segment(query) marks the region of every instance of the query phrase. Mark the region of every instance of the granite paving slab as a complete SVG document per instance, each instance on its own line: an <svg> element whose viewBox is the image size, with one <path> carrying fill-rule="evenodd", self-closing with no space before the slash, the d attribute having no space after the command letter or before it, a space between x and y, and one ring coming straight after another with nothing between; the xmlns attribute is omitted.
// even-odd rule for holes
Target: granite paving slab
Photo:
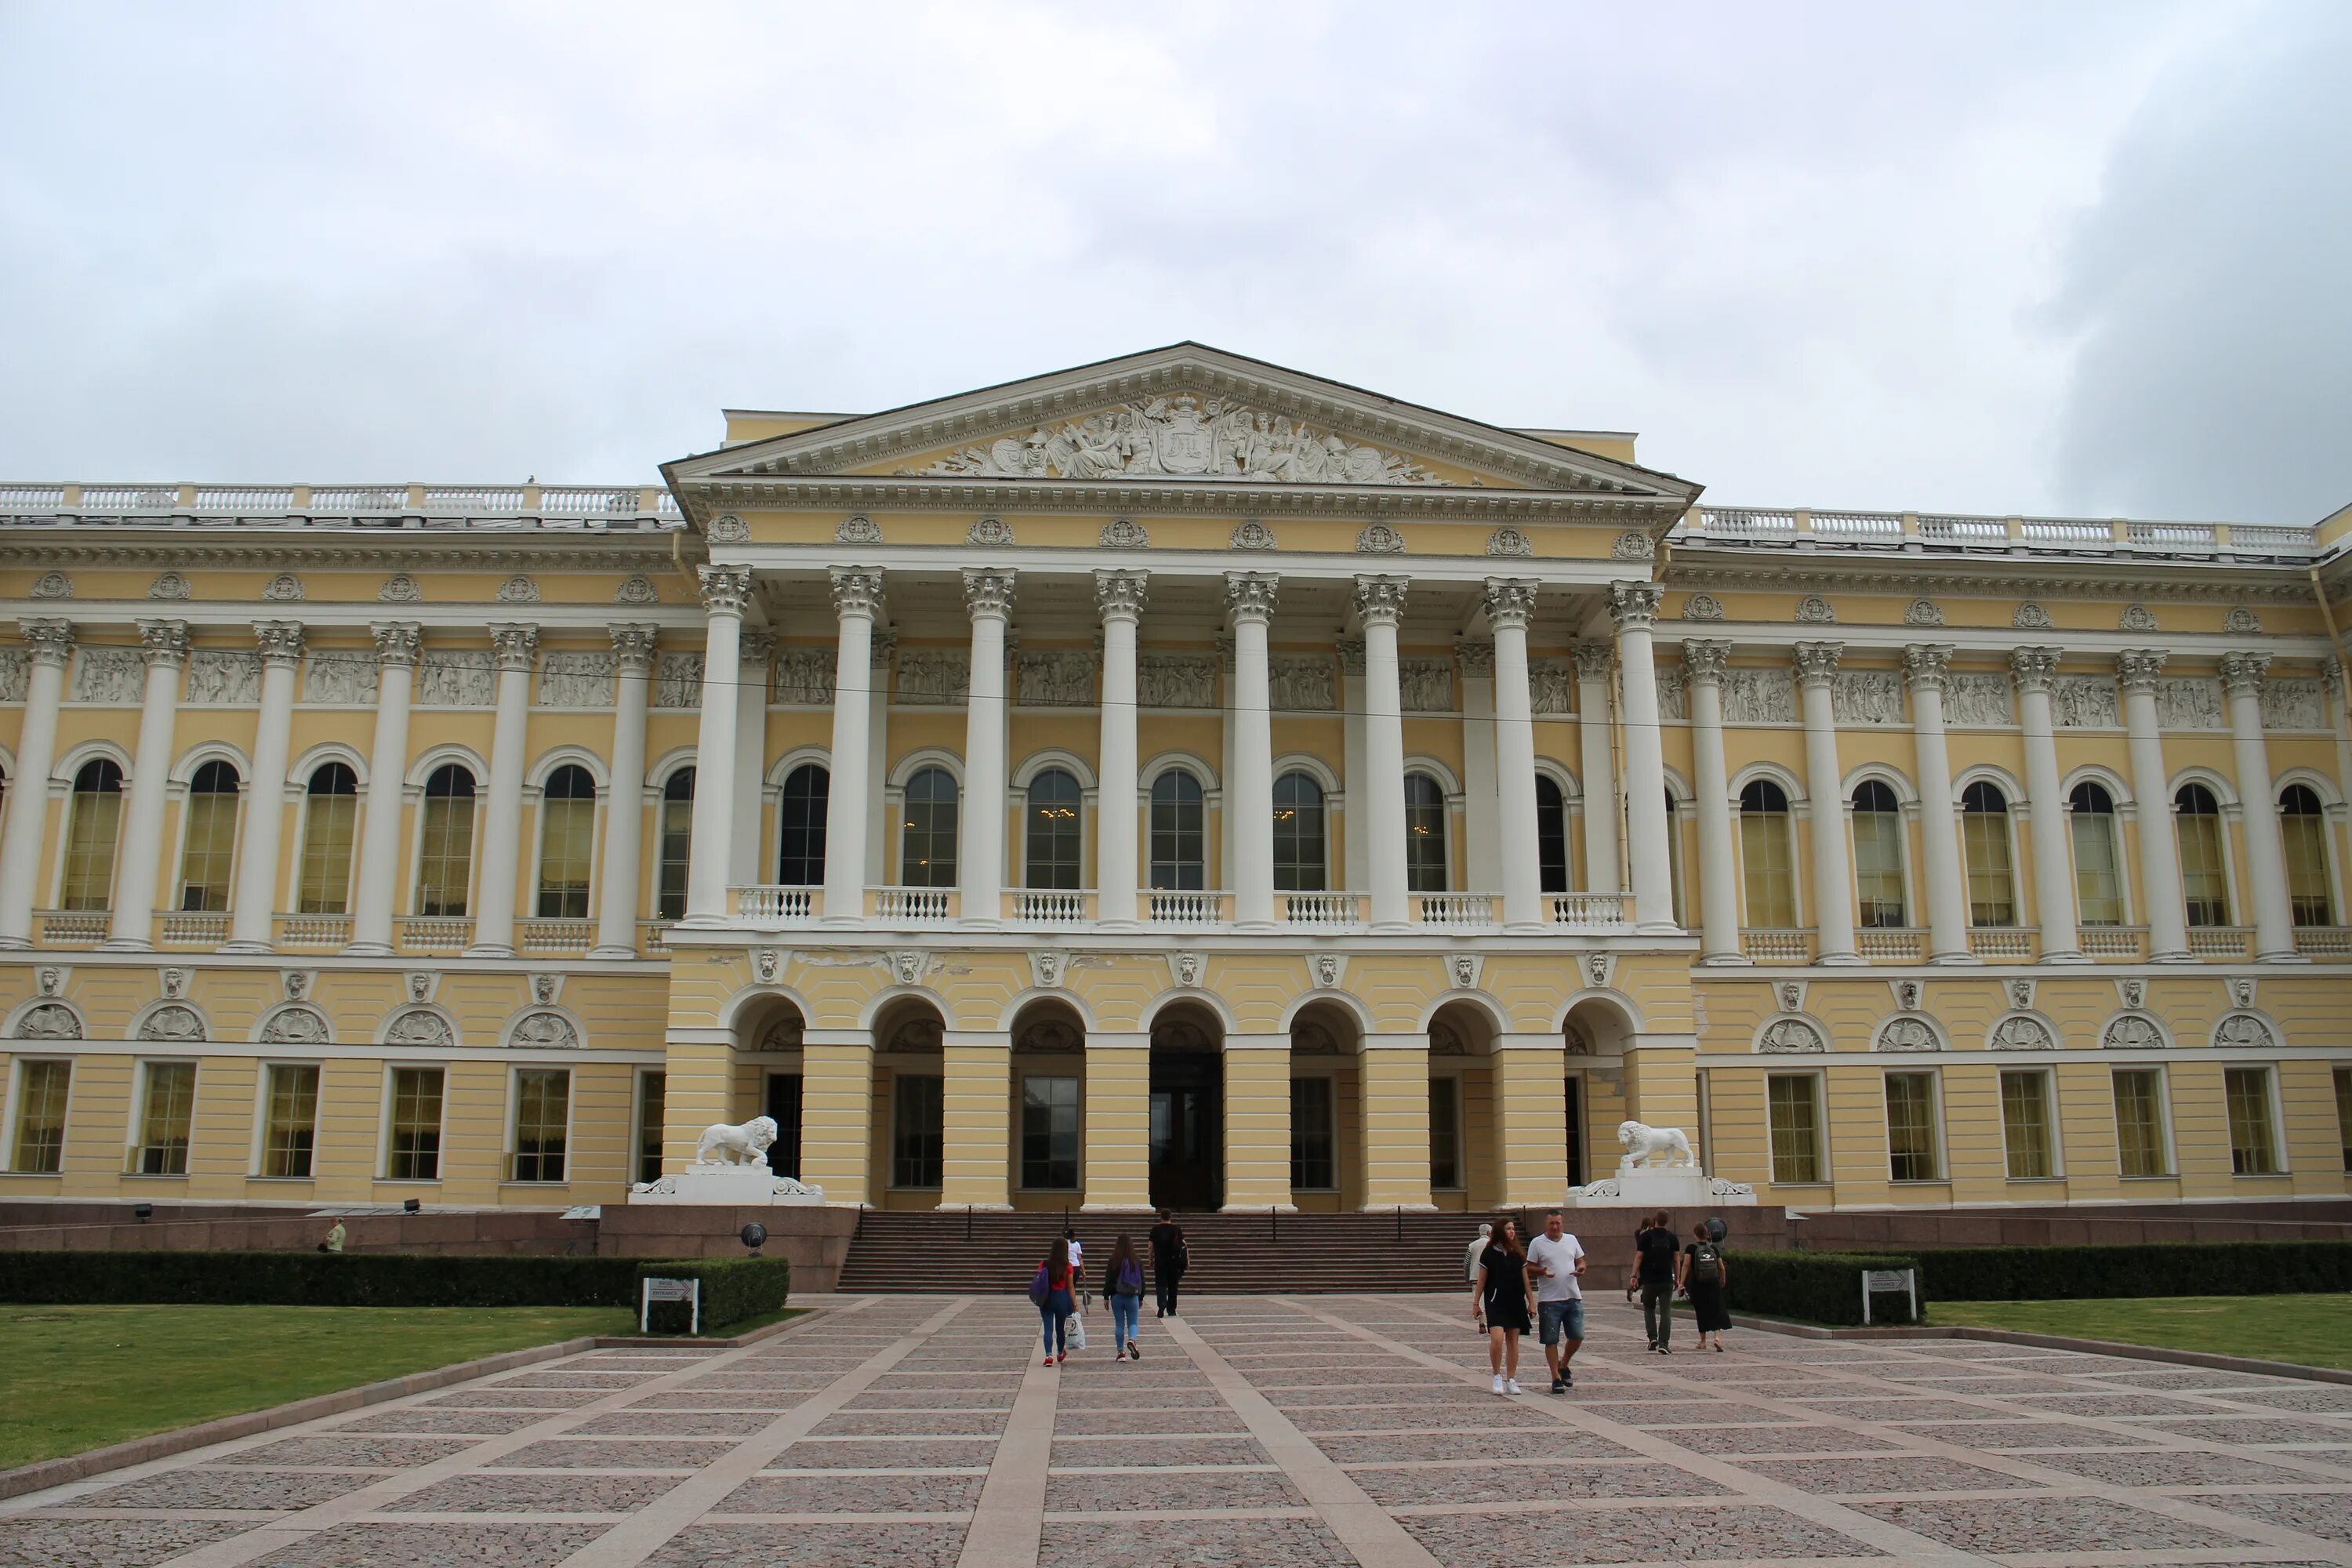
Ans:
<svg viewBox="0 0 2352 1568"><path fill-rule="evenodd" d="M1325 1525L1312 1520L1287 1518L1186 1521L1181 1527L1180 1556L1160 1531L1139 1530L1134 1524L1048 1518L1044 1523L1037 1568L1168 1568L1174 1563L1188 1568L1258 1568L1277 1563L1284 1568L1355 1568L1356 1560Z"/></svg>
<svg viewBox="0 0 2352 1568"><path fill-rule="evenodd" d="M2352 1542L2352 1493L2339 1488L2326 1492L2219 1494L2198 1497L2198 1502L2226 1512L2333 1541Z"/></svg>
<svg viewBox="0 0 2352 1568"><path fill-rule="evenodd" d="M2231 1454L2207 1451L2147 1450L2128 1452L2076 1452L2035 1454L2032 1464L2095 1480L2132 1488L2189 1488L2313 1484L2311 1473Z"/></svg>
<svg viewBox="0 0 2352 1568"><path fill-rule="evenodd" d="M1929 1500L1851 1502L1853 1509L1944 1543L1976 1552L2011 1553L2095 1551L2170 1551L2243 1545L2243 1541L2193 1524L2104 1498L2022 1495L1986 1500Z"/></svg>
<svg viewBox="0 0 2352 1568"><path fill-rule="evenodd" d="M450 1477L389 1504L383 1511L396 1513L624 1513L635 1510L676 1487L678 1479L669 1476L504 1474L478 1473Z"/></svg>
<svg viewBox="0 0 2352 1568"><path fill-rule="evenodd" d="M1696 1453L1713 1456L1765 1456L1817 1453L1865 1453L1892 1449L1898 1445L1874 1436L1824 1425L1685 1426L1659 1435Z"/></svg>
<svg viewBox="0 0 2352 1568"><path fill-rule="evenodd" d="M1840 1495L1935 1491L2032 1489L2038 1484L1981 1467L1928 1454L1895 1458L1856 1458L1838 1459L1739 1460L1741 1468L1808 1492Z"/></svg>
<svg viewBox="0 0 2352 1568"><path fill-rule="evenodd" d="M1994 1451L2038 1448L2125 1448L2151 1447L2147 1438L2056 1418L2039 1423L1980 1422L1964 1425L1902 1425L1903 1431L1936 1441Z"/></svg>
<svg viewBox="0 0 2352 1568"><path fill-rule="evenodd" d="M1714 1497L1727 1495L1727 1488L1679 1468L1646 1461L1641 1463L1565 1466L1548 1464L1498 1464L1350 1468L1349 1474L1375 1501L1386 1506L1440 1504L1454 1506L1520 1504L1538 1500Z"/></svg>
<svg viewBox="0 0 2352 1568"><path fill-rule="evenodd" d="M329 1529L259 1560L266 1568L442 1568L454 1564L496 1564L502 1568L551 1568L602 1533L604 1527L594 1525L491 1522L466 1526L355 1522Z"/></svg>
<svg viewBox="0 0 2352 1568"><path fill-rule="evenodd" d="M697 1468L712 1462L727 1453L732 1445L722 1441L598 1439L574 1440L557 1438L535 1442L497 1459L496 1467L504 1469L580 1469L610 1470Z"/></svg>
<svg viewBox="0 0 2352 1568"><path fill-rule="evenodd" d="M478 1436L501 1436L550 1418L546 1410L495 1410L438 1409L418 1406L407 1406L343 1423L335 1430L347 1434L465 1435Z"/></svg>
<svg viewBox="0 0 2352 1568"><path fill-rule="evenodd" d="M2352 1444L2352 1425L2336 1425L2288 1418L2218 1416L2200 1419L2163 1419L2147 1423L2150 1430L2161 1431L2202 1443L2240 1446L2335 1445Z"/></svg>
<svg viewBox="0 0 2352 1568"><path fill-rule="evenodd" d="M1884 1556L1868 1544L1779 1508L1748 1504L1689 1510L1622 1509L1567 1512L1519 1511L1505 1522L1489 1514L1444 1515L1408 1514L1402 1519L1406 1529L1447 1568L1550 1568L1554 1565L1599 1563Z"/></svg>
<svg viewBox="0 0 2352 1568"><path fill-rule="evenodd" d="M144 1568L200 1547L246 1532L253 1527L247 1521L163 1518L116 1520L55 1520L37 1518L0 1519L0 1561L16 1568L89 1568L100 1563L110 1568Z"/></svg>
<svg viewBox="0 0 2352 1568"><path fill-rule="evenodd" d="M988 1438L897 1441L882 1440L824 1440L804 1438L792 1445L768 1469L918 1469L975 1467L984 1468L997 1449L997 1439Z"/></svg>
<svg viewBox="0 0 2352 1568"><path fill-rule="evenodd" d="M366 1487L385 1472L370 1471L337 1472L184 1468L157 1474L78 1498L72 1506L83 1509L130 1509L175 1511L233 1510L295 1510L313 1506Z"/></svg>
<svg viewBox="0 0 2352 1568"><path fill-rule="evenodd" d="M262 1467L341 1468L389 1471L433 1462L476 1446L470 1439L425 1436L320 1435L289 1438L215 1457L208 1461L212 1464Z"/></svg>
<svg viewBox="0 0 2352 1568"><path fill-rule="evenodd" d="M709 1568L722 1564L734 1568L954 1568L961 1549L966 1528L961 1523L876 1522L775 1525L734 1523L693 1525L645 1560L659 1568Z"/></svg>
<svg viewBox="0 0 2352 1568"><path fill-rule="evenodd" d="M720 1513L876 1513L944 1512L971 1510L978 1501L984 1479L981 1473L948 1474L908 1472L887 1475L759 1476L742 1484L714 1510Z"/></svg>
<svg viewBox="0 0 2352 1568"><path fill-rule="evenodd" d="M1341 1465L1402 1461L1538 1459L1561 1461L1590 1458L1633 1457L1636 1450L1572 1427L1554 1426L1507 1433L1418 1433L1316 1437L1316 1447Z"/></svg>
<svg viewBox="0 0 2352 1568"><path fill-rule="evenodd" d="M1257 1442L1244 1436L1188 1436L1158 1438L1128 1436L1116 1438L1055 1438L1050 1450L1050 1466L1055 1471L1075 1468L1190 1466L1265 1465L1272 1461Z"/></svg>
<svg viewBox="0 0 2352 1568"><path fill-rule="evenodd" d="M823 1436L988 1436L1003 1432L1007 1417L1004 1411L837 1413L819 1423L813 1435Z"/></svg>

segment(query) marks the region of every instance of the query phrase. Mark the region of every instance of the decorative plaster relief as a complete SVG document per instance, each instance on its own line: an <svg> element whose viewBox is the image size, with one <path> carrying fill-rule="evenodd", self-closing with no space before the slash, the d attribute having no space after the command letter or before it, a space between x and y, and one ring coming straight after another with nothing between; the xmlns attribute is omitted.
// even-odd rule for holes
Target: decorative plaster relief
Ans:
<svg viewBox="0 0 2352 1568"><path fill-rule="evenodd" d="M1822 1033L1809 1020L1796 1016L1784 1016L1775 1020L1765 1027L1758 1038L1757 1050L1768 1054L1819 1053L1827 1051L1827 1042Z"/></svg>
<svg viewBox="0 0 2352 1568"><path fill-rule="evenodd" d="M1847 724L1899 726L1906 722L1904 678L1899 671L1863 670L1839 670L1833 677L1833 707L1837 721Z"/></svg>
<svg viewBox="0 0 2352 1568"><path fill-rule="evenodd" d="M1783 668L1731 668L1725 672L1723 686L1724 716L1727 723L1778 723L1796 721L1797 714L1792 671Z"/></svg>
<svg viewBox="0 0 2352 1568"><path fill-rule="evenodd" d="M2027 601L2019 605L2012 617L2012 626L2021 629L2050 629L2053 624L2048 610L2038 602Z"/></svg>
<svg viewBox="0 0 2352 1568"><path fill-rule="evenodd" d="M614 602L621 605L640 605L657 604L660 599L659 588L647 577L642 574L633 574L615 590Z"/></svg>
<svg viewBox="0 0 2352 1568"><path fill-rule="evenodd" d="M424 652L420 658L416 685L416 700L419 706L491 706L495 703L496 674L495 656L489 650L462 649Z"/></svg>
<svg viewBox="0 0 2352 1568"><path fill-rule="evenodd" d="M1648 561L1655 558L1655 541L1649 535L1641 531L1628 531L1620 533L1612 543L1612 555L1615 559Z"/></svg>
<svg viewBox="0 0 2352 1568"><path fill-rule="evenodd" d="M379 601L390 603L414 603L422 600L421 589L414 578L406 574L396 574L386 580L379 592Z"/></svg>
<svg viewBox="0 0 2352 1568"><path fill-rule="evenodd" d="M1399 660L1399 677L1402 710L1408 712L1446 712L1454 709L1453 671L1449 659L1403 658Z"/></svg>
<svg viewBox="0 0 2352 1568"><path fill-rule="evenodd" d="M185 601L192 597L192 588L186 578L177 572L166 572L157 576L151 584L147 595L150 599L167 601Z"/></svg>
<svg viewBox="0 0 2352 1568"><path fill-rule="evenodd" d="M280 574L270 580L262 589L261 596L265 601L278 602L295 602L306 599L306 591L299 578L291 574Z"/></svg>
<svg viewBox="0 0 2352 1568"><path fill-rule="evenodd" d="M64 574L53 571L44 574L33 584L29 592L30 597L37 599L67 599L72 597L73 590L70 579Z"/></svg>
<svg viewBox="0 0 2352 1568"><path fill-rule="evenodd" d="M919 469L899 469L900 474L1095 479L1109 477L1169 477L1310 483L1434 484L1436 475L1402 457L1246 405L1182 395L1137 402L1055 426L1041 426L1024 437L1003 437L984 447L970 447Z"/></svg>
<svg viewBox="0 0 2352 1568"><path fill-rule="evenodd" d="M2225 1017L2217 1024L2212 1033L2212 1044L2216 1047L2243 1047L2270 1050L2277 1048L2278 1041L2269 1024L2259 1016L2239 1013Z"/></svg>
<svg viewBox="0 0 2352 1568"><path fill-rule="evenodd" d="M583 1044L573 1025L561 1014L550 1011L534 1011L525 1016L511 1030L509 1044L516 1047L575 1049Z"/></svg>
<svg viewBox="0 0 2352 1568"><path fill-rule="evenodd" d="M2014 724L2011 681L2008 676L1985 673L1952 673L1945 679L1944 710L1948 725L1972 727L1996 727Z"/></svg>
<svg viewBox="0 0 2352 1568"><path fill-rule="evenodd" d="M2259 634L2263 628L2254 610L2241 606L2230 609L2225 617L2224 631L2232 634Z"/></svg>
<svg viewBox="0 0 2352 1568"><path fill-rule="evenodd" d="M1528 557L1533 554L1531 542L1525 533L1515 528L1505 527L1496 529L1490 536L1486 545L1486 553L1493 557Z"/></svg>
<svg viewBox="0 0 2352 1568"><path fill-rule="evenodd" d="M544 655L539 679L538 706L552 708L604 708L614 704L614 655L609 651L555 651Z"/></svg>
<svg viewBox="0 0 2352 1568"><path fill-rule="evenodd" d="M28 649L19 647L0 648L0 703L17 703L26 700L28 679Z"/></svg>
<svg viewBox="0 0 2352 1568"><path fill-rule="evenodd" d="M44 1003L30 1009L18 1020L14 1038L37 1040L79 1040L84 1038L83 1026L79 1016L71 1008L58 1003Z"/></svg>
<svg viewBox="0 0 2352 1568"><path fill-rule="evenodd" d="M1150 547L1149 532L1144 525L1130 519L1115 519L1103 526L1097 541L1103 549L1142 549Z"/></svg>
<svg viewBox="0 0 2352 1568"><path fill-rule="evenodd" d="M1236 550L1270 551L1278 548L1276 536L1264 522L1252 520L1244 521L1235 527L1229 538L1230 547Z"/></svg>
<svg viewBox="0 0 2352 1568"><path fill-rule="evenodd" d="M1702 593L1693 595L1685 601L1683 610L1683 618L1695 621L1720 621L1726 618L1723 605L1714 595Z"/></svg>
<svg viewBox="0 0 2352 1568"><path fill-rule="evenodd" d="M1918 1018L1899 1017L1890 1020L1882 1026L1874 1043L1874 1049L1883 1052L1931 1052L1942 1049L1941 1041L1928 1024Z"/></svg>
<svg viewBox="0 0 2352 1568"><path fill-rule="evenodd" d="M834 702L837 663L834 649L819 647L789 647L779 649L775 664L773 692L775 701L789 705L828 707Z"/></svg>
<svg viewBox="0 0 2352 1568"><path fill-rule="evenodd" d="M1013 545L1015 542L1013 531L1011 525L1001 518L983 517L973 521L967 530L967 544L997 547Z"/></svg>
<svg viewBox="0 0 2352 1568"><path fill-rule="evenodd" d="M231 650L201 649L192 652L187 668L184 701L189 704L253 704L259 700L262 675L261 659L257 653Z"/></svg>
<svg viewBox="0 0 2352 1568"><path fill-rule="evenodd" d="M2051 680L2051 698L2054 726L2061 729L2120 727L2117 691L2114 681L2106 677L2059 676Z"/></svg>
<svg viewBox="0 0 2352 1568"><path fill-rule="evenodd" d="M2159 629L2158 620L2153 611L2144 605L2135 604L2126 606L2121 614L2119 624L2121 629L2136 631L2154 631Z"/></svg>
<svg viewBox="0 0 2352 1568"><path fill-rule="evenodd" d="M448 1022L437 1013L422 1006L405 1009L394 1015L385 1026L384 1044L403 1047L449 1047L456 1045L455 1034Z"/></svg>
<svg viewBox="0 0 2352 1568"><path fill-rule="evenodd" d="M303 700L307 703L335 706L373 706L380 698L380 666L374 655L345 650L313 651L305 658Z"/></svg>
<svg viewBox="0 0 2352 1568"><path fill-rule="evenodd" d="M2321 681L2315 679L2275 679L2266 681L2261 692L2262 721L2265 730L2299 731L2326 731L2329 727Z"/></svg>
<svg viewBox="0 0 2352 1568"><path fill-rule="evenodd" d="M1906 608L1904 618L1906 625L1914 626L1938 627L1946 625L1945 616L1939 605L1930 599L1919 598L1913 601Z"/></svg>
<svg viewBox="0 0 2352 1568"><path fill-rule="evenodd" d="M1063 648L1059 649L1021 649L1017 656L1016 701L1024 706L1090 707L1095 705L1094 656L1086 649Z"/></svg>
<svg viewBox="0 0 2352 1568"><path fill-rule="evenodd" d="M1269 662L1270 703L1273 710L1297 711L1329 711L1338 709L1334 667L1328 657L1306 656L1271 658Z"/></svg>
<svg viewBox="0 0 2352 1568"><path fill-rule="evenodd" d="M2210 679L2166 677L2156 681L2155 696L2159 727L2164 730L2220 730L2227 727L2219 681Z"/></svg>
<svg viewBox="0 0 2352 1568"><path fill-rule="evenodd" d="M1538 658L1529 661L1529 678L1532 711L1538 714L1568 714L1573 712L1576 680L1575 666L1571 660L1558 658Z"/></svg>
<svg viewBox="0 0 2352 1568"><path fill-rule="evenodd" d="M320 1045L331 1043L331 1030L326 1016L312 1006L296 1005L281 1007L267 1020L261 1033L261 1043L285 1045Z"/></svg>
<svg viewBox="0 0 2352 1568"><path fill-rule="evenodd" d="M855 515L843 521L836 529L836 542L846 543L883 543L883 531L880 525L869 516Z"/></svg>
<svg viewBox="0 0 2352 1568"><path fill-rule="evenodd" d="M1360 532L1355 548L1359 553L1386 554L1405 552L1407 547L1405 540L1400 531L1386 523L1372 523Z"/></svg>
<svg viewBox="0 0 2352 1568"><path fill-rule="evenodd" d="M1138 659L1139 702L1142 707L1199 709L1214 708L1217 662L1213 656L1200 654L1140 653Z"/></svg>
<svg viewBox="0 0 2352 1568"><path fill-rule="evenodd" d="M73 687L73 700L91 703L136 705L142 700L144 664L138 648L113 647L84 647L78 651Z"/></svg>
<svg viewBox="0 0 2352 1568"><path fill-rule="evenodd" d="M2102 1032L2101 1046L2105 1048L2126 1049L2161 1048L2165 1043L2161 1029L2152 1018L2141 1014L2125 1013L2111 1019Z"/></svg>
<svg viewBox="0 0 2352 1568"><path fill-rule="evenodd" d="M1824 598L1815 595L1809 595L1799 602L1794 614L1794 619L1801 624L1833 624L1837 618L1832 605Z"/></svg>
<svg viewBox="0 0 2352 1568"><path fill-rule="evenodd" d="M1687 721L1687 709L1686 671L1679 666L1661 666L1654 671L1659 716L1662 721Z"/></svg>
<svg viewBox="0 0 2352 1568"><path fill-rule="evenodd" d="M1988 1039L1988 1048L1998 1050L2055 1050L2059 1043L2046 1024L2035 1017L2024 1015L2014 1015L2002 1020L1995 1026Z"/></svg>
<svg viewBox="0 0 2352 1568"><path fill-rule="evenodd" d="M738 514L727 513L712 519L706 528L706 537L709 542L732 543L748 542L750 535L749 526Z"/></svg>
<svg viewBox="0 0 2352 1568"><path fill-rule="evenodd" d="M969 655L966 651L943 649L902 650L898 658L897 700L902 704L963 706L969 698Z"/></svg>
<svg viewBox="0 0 2352 1568"><path fill-rule="evenodd" d="M193 1008L178 1003L155 1008L142 1020L137 1031L137 1038L142 1042L191 1043L205 1040L206 1033L203 1017Z"/></svg>
<svg viewBox="0 0 2352 1568"><path fill-rule="evenodd" d="M699 710L704 669L704 655L698 651L665 651L657 653L651 703L652 708L670 710Z"/></svg>

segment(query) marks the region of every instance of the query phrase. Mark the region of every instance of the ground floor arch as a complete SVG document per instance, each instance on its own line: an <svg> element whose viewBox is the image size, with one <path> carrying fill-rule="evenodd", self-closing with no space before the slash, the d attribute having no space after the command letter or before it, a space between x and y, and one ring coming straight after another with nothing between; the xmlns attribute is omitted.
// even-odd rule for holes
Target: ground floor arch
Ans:
<svg viewBox="0 0 2352 1568"><path fill-rule="evenodd" d="M1203 1004L1182 1000L1163 1009L1154 1020L1150 1033L1148 1137L1149 1199L1153 1207L1200 1212L1222 1207L1225 1201L1226 1037L1221 1020Z"/></svg>

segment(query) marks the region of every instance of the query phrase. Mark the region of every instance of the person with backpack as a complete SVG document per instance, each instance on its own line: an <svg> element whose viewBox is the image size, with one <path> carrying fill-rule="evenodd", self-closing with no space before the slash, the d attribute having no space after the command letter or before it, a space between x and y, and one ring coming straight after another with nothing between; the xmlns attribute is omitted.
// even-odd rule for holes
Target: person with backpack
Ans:
<svg viewBox="0 0 2352 1568"><path fill-rule="evenodd" d="M1189 1253L1182 1227L1174 1222L1171 1210L1160 1207L1148 1237L1157 1300L1157 1316L1161 1319L1178 1315L1178 1295L1181 1279L1189 1266Z"/></svg>
<svg viewBox="0 0 2352 1568"><path fill-rule="evenodd" d="M1695 1226L1693 1242L1683 1250L1679 1284L1691 1303L1702 1350L1708 1348L1708 1335L1713 1334L1713 1349L1719 1353L1724 1351L1723 1334L1731 1325L1726 1299L1728 1269L1719 1243L1706 1222Z"/></svg>
<svg viewBox="0 0 2352 1568"><path fill-rule="evenodd" d="M1672 1305L1677 1288L1680 1240L1671 1229L1671 1215L1661 1210L1636 1237L1635 1277L1640 1293L1650 1349L1661 1354L1670 1354Z"/></svg>
<svg viewBox="0 0 2352 1568"><path fill-rule="evenodd" d="M1102 1290L1110 1306L1114 1331L1114 1359L1141 1360L1137 1336L1145 1272L1129 1234L1119 1234L1104 1269Z"/></svg>
<svg viewBox="0 0 2352 1568"><path fill-rule="evenodd" d="M1073 1281L1067 1240L1055 1238L1030 1283L1029 1297L1042 1315L1045 1366L1052 1367L1067 1361L1066 1322L1076 1310L1072 1291Z"/></svg>

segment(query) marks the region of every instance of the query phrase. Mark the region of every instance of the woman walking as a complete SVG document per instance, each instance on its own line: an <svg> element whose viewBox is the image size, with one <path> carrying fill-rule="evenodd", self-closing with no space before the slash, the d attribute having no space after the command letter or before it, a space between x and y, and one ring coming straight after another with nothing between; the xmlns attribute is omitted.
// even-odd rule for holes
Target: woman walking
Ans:
<svg viewBox="0 0 2352 1568"><path fill-rule="evenodd" d="M1114 1331L1114 1359L1140 1359L1137 1338L1144 1271L1129 1235L1119 1234L1104 1269L1102 1290L1110 1306Z"/></svg>
<svg viewBox="0 0 2352 1568"><path fill-rule="evenodd" d="M1708 1336L1713 1335L1713 1349L1719 1353L1724 1351L1723 1334L1731 1326L1727 1302L1727 1262L1706 1222L1695 1226L1693 1242L1683 1250L1678 1283L1690 1302L1696 1323L1700 1350L1708 1349Z"/></svg>
<svg viewBox="0 0 2352 1568"><path fill-rule="evenodd" d="M1516 1376L1521 1336L1531 1328L1530 1287L1524 1251L1515 1220L1506 1220L1494 1230L1475 1268L1472 1294L1474 1321L1483 1322L1488 1335L1493 1393L1500 1396L1523 1393Z"/></svg>
<svg viewBox="0 0 2352 1568"><path fill-rule="evenodd" d="M1076 1310L1072 1291L1073 1280L1067 1239L1056 1238L1052 1244L1031 1283L1030 1296L1040 1310L1043 1326L1044 1364L1051 1368L1067 1360L1066 1322Z"/></svg>

